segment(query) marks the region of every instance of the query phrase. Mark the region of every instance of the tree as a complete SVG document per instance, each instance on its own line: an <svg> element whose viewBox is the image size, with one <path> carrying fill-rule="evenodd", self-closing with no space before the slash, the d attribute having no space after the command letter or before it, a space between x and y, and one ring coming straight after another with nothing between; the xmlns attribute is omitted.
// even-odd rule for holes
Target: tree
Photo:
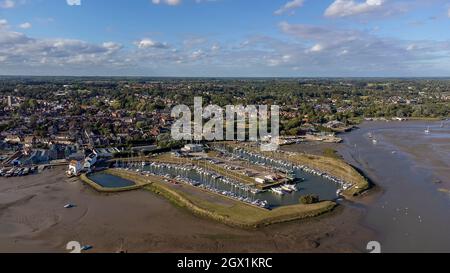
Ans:
<svg viewBox="0 0 450 273"><path fill-rule="evenodd" d="M305 205L314 204L319 202L319 197L316 195L308 194L310 195L305 195L300 198L300 203Z"/></svg>

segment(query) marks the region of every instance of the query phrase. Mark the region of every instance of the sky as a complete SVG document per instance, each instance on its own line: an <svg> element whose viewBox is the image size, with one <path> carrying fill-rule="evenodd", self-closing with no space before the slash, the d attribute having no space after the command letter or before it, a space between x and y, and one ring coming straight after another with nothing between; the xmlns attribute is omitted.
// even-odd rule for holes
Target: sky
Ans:
<svg viewBox="0 0 450 273"><path fill-rule="evenodd" d="M450 76L450 0L131 0L0 0L0 75L128 76L230 77L419 77Z"/></svg>

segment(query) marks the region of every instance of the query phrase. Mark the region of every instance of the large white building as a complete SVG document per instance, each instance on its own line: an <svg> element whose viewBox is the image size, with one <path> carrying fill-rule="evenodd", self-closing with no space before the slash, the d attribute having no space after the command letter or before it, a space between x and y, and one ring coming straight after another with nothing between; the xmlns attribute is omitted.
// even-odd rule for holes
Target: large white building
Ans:
<svg viewBox="0 0 450 273"><path fill-rule="evenodd" d="M67 175L70 176L77 176L81 173L82 169L82 166L80 162L78 161L74 160L70 162L68 172L67 170Z"/></svg>
<svg viewBox="0 0 450 273"><path fill-rule="evenodd" d="M187 152L194 153L203 152L204 150L204 149L203 145L199 144L187 144L183 149L182 147L182 151Z"/></svg>

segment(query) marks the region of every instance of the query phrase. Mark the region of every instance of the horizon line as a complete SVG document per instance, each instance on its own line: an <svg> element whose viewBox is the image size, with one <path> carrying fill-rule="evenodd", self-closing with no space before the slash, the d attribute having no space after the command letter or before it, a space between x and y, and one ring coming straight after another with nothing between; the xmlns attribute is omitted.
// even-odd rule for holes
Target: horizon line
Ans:
<svg viewBox="0 0 450 273"><path fill-rule="evenodd" d="M448 76L160 76L128 75L89 75L91 76L83 75L20 75L16 74L14 75L0 75L0 78L8 78L6 77L15 78L25 78L29 77L42 78L106 78L145 78L168 79L450 79L450 75Z"/></svg>

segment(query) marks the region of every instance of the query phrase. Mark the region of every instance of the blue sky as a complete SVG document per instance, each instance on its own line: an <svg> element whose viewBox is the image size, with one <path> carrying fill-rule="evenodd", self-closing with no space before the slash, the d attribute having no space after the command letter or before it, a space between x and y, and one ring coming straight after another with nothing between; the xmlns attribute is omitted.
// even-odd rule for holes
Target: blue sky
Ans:
<svg viewBox="0 0 450 273"><path fill-rule="evenodd" d="M450 76L450 1L442 0L135 0L131 1L111 0L0 0L0 74L11 75L21 74L34 75L129 75L152 76L292 76Z"/></svg>

